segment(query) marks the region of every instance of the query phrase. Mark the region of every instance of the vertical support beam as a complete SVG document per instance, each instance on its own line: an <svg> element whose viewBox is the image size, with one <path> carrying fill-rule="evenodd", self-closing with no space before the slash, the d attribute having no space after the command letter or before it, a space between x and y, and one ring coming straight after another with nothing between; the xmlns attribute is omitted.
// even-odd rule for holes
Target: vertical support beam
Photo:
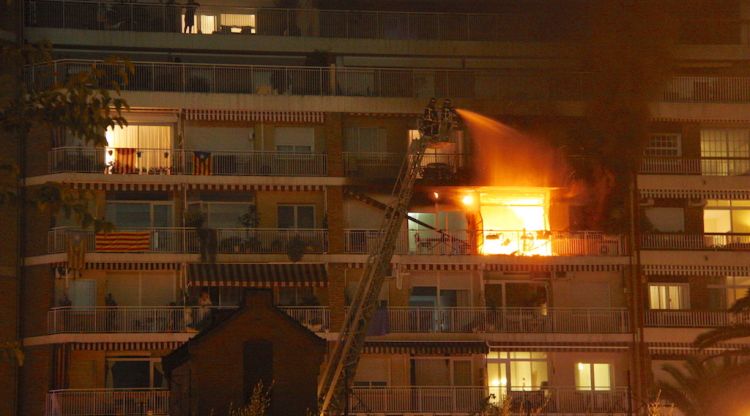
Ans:
<svg viewBox="0 0 750 416"><path fill-rule="evenodd" d="M346 278L346 264L329 263L328 268L328 302L330 310L330 327L336 331L342 326L344 319L345 300Z"/></svg>
<svg viewBox="0 0 750 416"><path fill-rule="evenodd" d="M344 176L343 157L343 118L341 113L326 113L325 118L325 141L327 157L328 176Z"/></svg>

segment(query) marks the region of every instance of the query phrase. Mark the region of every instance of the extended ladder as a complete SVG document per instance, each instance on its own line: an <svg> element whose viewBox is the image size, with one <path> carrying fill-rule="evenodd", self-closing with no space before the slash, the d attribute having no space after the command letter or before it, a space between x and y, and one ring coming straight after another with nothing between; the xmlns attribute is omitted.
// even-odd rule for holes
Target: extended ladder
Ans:
<svg viewBox="0 0 750 416"><path fill-rule="evenodd" d="M426 149L431 144L440 142L438 136L422 136L411 143L408 154L402 166L392 193L395 198L395 204L386 208L377 242L369 251L367 262L361 279L345 317L336 345L329 359L318 389L320 415L328 416L338 414L347 405L344 401L346 390L355 372L365 341L368 326L377 304L377 299L390 266L396 243L412 197L415 182L420 172L422 160Z"/></svg>

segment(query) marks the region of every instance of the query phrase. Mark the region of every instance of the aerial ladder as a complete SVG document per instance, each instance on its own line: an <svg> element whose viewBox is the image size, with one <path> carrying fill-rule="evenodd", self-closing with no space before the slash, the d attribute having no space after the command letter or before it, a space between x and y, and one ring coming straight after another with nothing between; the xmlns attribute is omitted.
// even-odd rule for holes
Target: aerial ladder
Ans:
<svg viewBox="0 0 750 416"><path fill-rule="evenodd" d="M448 99L444 101L441 111L437 112L435 99L431 99L420 120L419 137L411 142L392 192L393 202L386 208L376 243L370 249L362 277L347 312L336 343L329 359L318 388L319 412L321 416L330 416L337 415L346 410L347 392L352 381L364 346L368 326L377 306L378 297L389 269L403 222L406 217L416 181L421 171L422 159L427 149L451 141L451 133L457 121L457 117Z"/></svg>

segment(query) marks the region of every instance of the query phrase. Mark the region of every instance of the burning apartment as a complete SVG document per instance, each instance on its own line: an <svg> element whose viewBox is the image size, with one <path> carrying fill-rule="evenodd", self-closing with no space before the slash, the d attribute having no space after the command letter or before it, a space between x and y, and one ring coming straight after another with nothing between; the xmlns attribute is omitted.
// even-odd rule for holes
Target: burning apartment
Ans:
<svg viewBox="0 0 750 416"><path fill-rule="evenodd" d="M206 328L212 314L237 307L245 288L271 288L275 306L333 345L374 243L396 178L411 142L420 135L417 120L431 97L452 99L462 121L450 144L426 151L409 209L348 398L349 415L469 415L507 399L515 413L541 407L546 415L635 415L665 363L676 363L697 351L691 342L699 332L733 323L727 308L750 287L747 247L750 153L750 79L744 67L750 7L748 0L727 0L696 24L689 9L669 17L681 28L674 69L650 103L649 139L634 181L639 224L604 227L603 212L615 187L607 171L592 171L589 182L579 179L574 150L557 140L584 118L593 70L583 56L590 36L586 2L496 2L398 1L342 4L334 1L298 2L210 0L188 8L183 4L39 0L23 2L25 12L5 26L1 1L0 39L51 40L54 60L28 68L29 82L41 88L97 64L108 77L117 72L100 60L115 53L130 58L135 71L123 93L130 105L127 126L107 131L108 146L94 147L74 137L34 132L22 154L24 187L52 181L92 193L91 213L114 224L113 232L97 233L64 216L25 209L17 242L12 237L9 214L4 250L23 261L0 263L6 320L0 338L22 342L27 363L17 370L2 363L0 414L39 416L170 414L170 392L161 360ZM738 342L715 347L722 352L746 344Z"/></svg>

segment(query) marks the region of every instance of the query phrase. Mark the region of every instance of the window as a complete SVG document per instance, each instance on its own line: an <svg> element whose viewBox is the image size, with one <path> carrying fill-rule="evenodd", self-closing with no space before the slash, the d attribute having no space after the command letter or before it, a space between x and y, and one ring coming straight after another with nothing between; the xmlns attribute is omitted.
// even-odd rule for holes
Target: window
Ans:
<svg viewBox="0 0 750 416"><path fill-rule="evenodd" d="M548 374L547 355L543 352L509 352L491 351L487 357L488 386L491 392L499 401L509 391L530 391L537 390L548 384Z"/></svg>
<svg viewBox="0 0 750 416"><path fill-rule="evenodd" d="M83 307L96 306L96 280L92 279L76 279L71 281L68 291L68 296L72 307Z"/></svg>
<svg viewBox="0 0 750 416"><path fill-rule="evenodd" d="M177 288L176 275L172 272L126 271L121 272L107 272L106 279L106 293L111 293L115 302L120 306L166 306L177 300Z"/></svg>
<svg viewBox="0 0 750 416"><path fill-rule="evenodd" d="M151 388L166 387L166 380L162 369L161 358L148 357L144 356L115 356L106 358L106 388Z"/></svg>
<svg viewBox="0 0 750 416"><path fill-rule="evenodd" d="M386 151L386 131L384 128L364 127L350 127L345 130L345 151L356 153L381 153Z"/></svg>
<svg viewBox="0 0 750 416"><path fill-rule="evenodd" d="M744 129L705 129L701 131L701 143L702 173L705 175L718 175L722 176L733 175L743 175L750 171L750 130Z"/></svg>
<svg viewBox="0 0 750 416"><path fill-rule="evenodd" d="M292 153L312 153L314 150L315 132L314 128L288 127L277 127L275 130L275 147L277 152Z"/></svg>
<svg viewBox="0 0 750 416"><path fill-rule="evenodd" d="M427 358L412 358L412 365L414 373L413 385L417 386L467 386L472 385L471 368L471 361L467 359Z"/></svg>
<svg viewBox="0 0 750 416"><path fill-rule="evenodd" d="M283 287L278 289L278 299L277 304L280 306L314 306L318 304L318 301L315 295L313 288L309 287Z"/></svg>
<svg viewBox="0 0 750 416"><path fill-rule="evenodd" d="M689 286L686 284L649 284L649 299L650 309L655 310L672 310L689 309Z"/></svg>
<svg viewBox="0 0 750 416"><path fill-rule="evenodd" d="M681 157L681 136L678 134L652 134L646 147L644 150L644 156L649 157Z"/></svg>
<svg viewBox="0 0 750 416"><path fill-rule="evenodd" d="M660 232L684 232L684 209L680 207L654 207L644 209L644 215L653 228L653 231Z"/></svg>
<svg viewBox="0 0 750 416"><path fill-rule="evenodd" d="M244 202L213 202L205 203L196 203L190 204L190 210L195 212L200 211L206 214L206 225L210 228L245 228L245 224L242 223L243 218L257 221L257 214L253 214L255 218L246 217L247 213L255 213L254 209L254 205Z"/></svg>
<svg viewBox="0 0 750 416"><path fill-rule="evenodd" d="M315 228L315 217L314 206L310 205L279 205L277 208L277 218L278 228L286 228L309 229Z"/></svg>
<svg viewBox="0 0 750 416"><path fill-rule="evenodd" d="M611 365L607 363L576 363L576 386L578 390L585 390L608 391L612 389L612 372Z"/></svg>
<svg viewBox="0 0 750 416"><path fill-rule="evenodd" d="M152 202L119 201L115 202L107 202L106 209L106 219L110 221L119 228L138 228L161 227L170 227L173 225L172 214L173 207L171 202Z"/></svg>
<svg viewBox="0 0 750 416"><path fill-rule="evenodd" d="M750 232L750 201L728 200L708 200L704 211L704 233L746 233Z"/></svg>
<svg viewBox="0 0 750 416"><path fill-rule="evenodd" d="M710 292L711 305L713 309L725 310L732 306L739 298L745 297L750 289L750 276L726 276L724 284L716 284L707 286Z"/></svg>
<svg viewBox="0 0 750 416"><path fill-rule="evenodd" d="M255 33L256 21L254 14L222 14L220 15L221 27L222 32L239 33Z"/></svg>
<svg viewBox="0 0 750 416"><path fill-rule="evenodd" d="M172 125L129 125L124 127L105 131L108 144L105 150L105 163L111 173L146 173L157 174L169 172L172 164Z"/></svg>

